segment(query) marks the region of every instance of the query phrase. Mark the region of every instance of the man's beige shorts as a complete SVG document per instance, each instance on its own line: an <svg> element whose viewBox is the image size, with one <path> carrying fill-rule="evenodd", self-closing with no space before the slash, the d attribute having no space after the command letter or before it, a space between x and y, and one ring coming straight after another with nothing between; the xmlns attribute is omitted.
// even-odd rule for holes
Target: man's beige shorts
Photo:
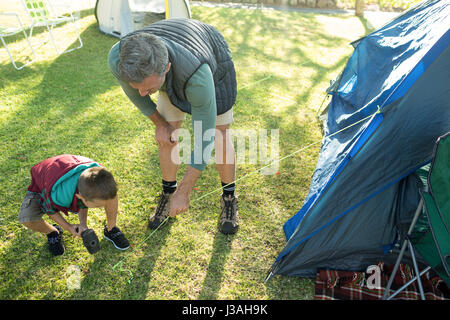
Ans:
<svg viewBox="0 0 450 320"><path fill-rule="evenodd" d="M159 91L157 102L157 110L165 120L169 122L178 121L184 121L186 118L186 114L172 104L169 99L165 91ZM216 126L224 125L228 125L234 122L233 113L233 108L222 114L217 116L216 121Z"/></svg>

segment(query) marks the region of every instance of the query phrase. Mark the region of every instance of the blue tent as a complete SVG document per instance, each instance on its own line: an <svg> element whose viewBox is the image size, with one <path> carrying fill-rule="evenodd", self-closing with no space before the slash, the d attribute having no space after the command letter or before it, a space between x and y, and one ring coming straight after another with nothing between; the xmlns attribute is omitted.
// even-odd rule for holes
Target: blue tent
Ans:
<svg viewBox="0 0 450 320"><path fill-rule="evenodd" d="M422 185L415 172L431 161L433 147L437 138L450 130L450 1L425 1L376 31L353 43L355 49L346 66L330 90L332 97L329 107L324 140L308 194L302 207L283 227L287 242L272 267L269 278L276 274L307 277L315 277L318 267L341 270L364 270L370 265L384 260L397 237L396 226L411 219L419 201L418 188Z"/></svg>

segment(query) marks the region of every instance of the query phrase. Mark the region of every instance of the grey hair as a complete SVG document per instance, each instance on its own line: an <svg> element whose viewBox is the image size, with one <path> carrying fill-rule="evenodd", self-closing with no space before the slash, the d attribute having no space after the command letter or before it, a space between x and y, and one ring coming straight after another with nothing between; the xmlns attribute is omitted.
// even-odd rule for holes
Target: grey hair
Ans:
<svg viewBox="0 0 450 320"><path fill-rule="evenodd" d="M158 37L152 34L140 32L126 38L124 42L121 44L120 57L118 65L118 70L123 80L128 82L141 83L146 78L156 73L156 74L163 77L168 64L168 51L163 41Z"/></svg>

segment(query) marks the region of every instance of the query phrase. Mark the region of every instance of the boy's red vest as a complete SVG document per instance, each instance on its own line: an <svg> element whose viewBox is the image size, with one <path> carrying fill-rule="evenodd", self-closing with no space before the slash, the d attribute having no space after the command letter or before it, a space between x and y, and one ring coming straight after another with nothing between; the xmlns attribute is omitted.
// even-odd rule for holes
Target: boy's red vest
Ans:
<svg viewBox="0 0 450 320"><path fill-rule="evenodd" d="M79 165L95 162L87 157L65 154L47 159L33 166L30 171L32 179L31 183L28 188L28 191L35 192L40 194L41 206L44 212L49 213L60 211L64 212L66 214L70 211L75 212L79 212L78 201L77 197L74 195L73 201L69 208L57 206L51 199L51 191L54 184L65 174Z"/></svg>

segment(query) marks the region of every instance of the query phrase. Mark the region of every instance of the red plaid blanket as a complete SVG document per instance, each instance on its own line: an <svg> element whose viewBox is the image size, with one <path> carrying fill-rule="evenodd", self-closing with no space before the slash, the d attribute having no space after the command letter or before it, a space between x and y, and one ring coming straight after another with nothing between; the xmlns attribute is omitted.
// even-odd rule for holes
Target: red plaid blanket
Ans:
<svg viewBox="0 0 450 320"><path fill-rule="evenodd" d="M384 292L393 269L393 265L386 265L379 263L378 265L369 267L366 272L343 271L319 269L316 276L315 295L316 300L381 300ZM445 300L450 299L450 292L446 283L439 277L428 272L421 277L423 289L427 300ZM414 273L409 265L401 264L391 287L390 295L413 278ZM415 281L403 291L393 298L395 300L420 300L420 293L418 288L417 281Z"/></svg>

